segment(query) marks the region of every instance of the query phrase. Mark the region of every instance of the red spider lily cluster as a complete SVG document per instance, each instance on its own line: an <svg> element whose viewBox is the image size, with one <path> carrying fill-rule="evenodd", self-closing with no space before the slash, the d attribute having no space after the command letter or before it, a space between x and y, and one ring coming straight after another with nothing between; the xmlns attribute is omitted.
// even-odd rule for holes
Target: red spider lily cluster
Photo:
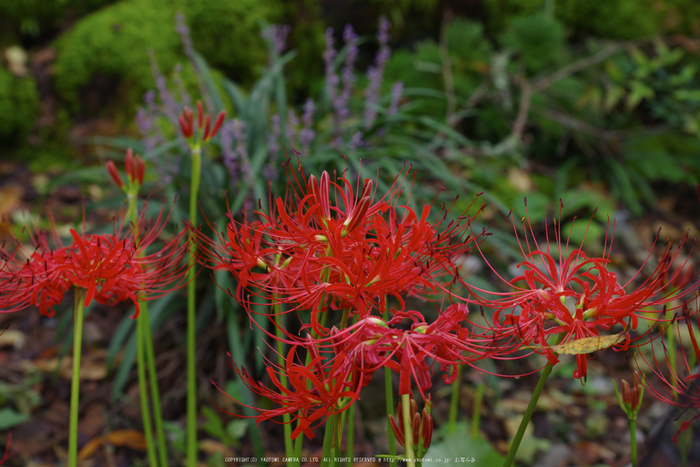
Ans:
<svg viewBox="0 0 700 467"><path fill-rule="evenodd" d="M517 350L525 348L544 354L550 363L556 364L559 360L549 337L559 336L557 344L570 345L583 339L600 337L615 325L623 325L625 331L635 331L640 313L661 318L673 301L691 292L695 287L689 287L697 276L684 272L688 258L672 272L672 265L677 261L688 238L687 234L674 249L674 242L666 241L662 255L655 267L635 289L630 288L632 281L644 274L643 269L650 260L653 247L639 271L626 283L620 283L610 266L610 252L613 236L606 235L602 257L588 256L584 250L585 237L577 247L571 246L568 237L564 243L561 231L561 223L554 218L553 239L557 249L550 248L550 228L546 226L544 243L541 248L528 217L523 219L523 239L513 222L514 231L525 260L516 266L523 272L509 281L498 275L510 290L506 292L490 292L474 286L466 281L461 281L471 293L468 302L495 310L491 330L508 351L500 353L503 358L521 358L528 355ZM576 353L577 367L572 377L585 381L587 370L587 353ZM617 345L618 350L627 350L633 339L626 332ZM669 287L669 283L675 283L676 287ZM658 234L653 246L658 243Z"/></svg>
<svg viewBox="0 0 700 467"><path fill-rule="evenodd" d="M502 279L510 291L492 292L476 287L460 277L457 261L475 247L483 254L469 216L463 215L443 226L450 208L441 207L435 221L429 220L433 204L424 207L419 214L407 205L398 205L402 184L411 169L397 177L385 196L378 198L374 181L360 178L354 184L344 176L333 180L326 171L318 178L295 172L287 165L290 187L285 197L270 200L270 211L256 210L260 220L236 222L230 212L225 232L217 232L214 241L197 232L201 263L214 270L229 270L239 283L234 294L251 313L253 303L270 307L265 313L281 333L267 335L292 347L280 364L268 363L269 386L256 380L232 361L232 366L250 389L277 404L272 410L258 409L257 422L288 416L297 424L292 436L314 436L313 429L351 405L379 368L387 367L399 376L399 395L411 395L415 387L427 401L435 363L439 363L446 384L454 380L457 366L488 358L519 359L534 352L544 354L552 364L558 363L558 349L550 337L558 336L557 343L566 346L609 333L616 324L623 328L616 350L629 349L641 313L661 318L675 300L691 293L696 275L688 273L685 262L672 270L689 238L685 237L677 245L667 240L660 259L650 273L643 272L652 255L628 282L621 284L611 266L610 251L614 234L606 237L602 256L587 256L582 244L572 248L562 235L560 221L551 232L556 247L551 250L549 227L541 248L529 220L523 219L524 237L513 225L524 259L517 267L523 272L511 280ZM454 303L442 310L430 324L419 311L405 309L404 295L430 300L443 293ZM466 303L494 310L492 322L483 328L469 321ZM595 349L576 352L577 368L573 376L585 382L588 354ZM302 320L293 333L281 324L281 316L292 311ZM456 282L467 288L469 298L461 298L452 290ZM413 441L429 441L428 433L420 429ZM646 278L635 289L629 285L640 276ZM399 307L390 307L387 298L392 298ZM394 428L403 434L400 424Z"/></svg>
<svg viewBox="0 0 700 467"><path fill-rule="evenodd" d="M474 362L487 354L492 341L467 331L467 307L457 303L441 312L430 325L420 312L405 309L404 295L433 299L438 292L447 291L459 273L455 263L477 243L470 229L470 217L463 215L443 226L449 209L440 208L435 222L429 221L432 205L425 206L419 215L407 205L397 206L402 184L411 168L396 177L387 194L379 199L373 180L359 178L355 185L343 176L333 181L326 171L319 178L297 174L287 165L288 175L293 182L286 198L275 198L270 212L257 211L261 220L237 222L231 216L225 232L218 233L215 242L197 233L202 263L215 270L229 270L238 281L237 297L246 305L260 303L273 307L268 315L286 337L274 337L292 346L284 367L271 365L268 369L273 388L256 381L234 364L234 368L252 390L277 402L279 408L259 411L258 421L289 414L299 421L293 435L313 436L312 428L324 422L328 417L349 407L378 368L387 367L399 374L399 394L411 394L411 379L422 394L431 387L432 365L438 362L449 380L455 378L454 365ZM300 338L278 324L280 314L293 311L302 318L301 331L307 333L305 338ZM310 363L302 364L294 358L302 346L311 357ZM394 297L399 307L390 308L386 297ZM288 388L280 383L280 374L289 377ZM331 321L341 313L340 323Z"/></svg>
<svg viewBox="0 0 700 467"><path fill-rule="evenodd" d="M136 309L134 318L138 317L140 300L154 299L164 295L181 284L187 266L181 261L186 251L183 236L186 231L181 231L157 251L146 251L161 234L169 216L161 212L155 220L149 221L142 215L136 225L125 231L120 222L111 234L80 234L71 228L72 244L64 247L54 227L51 232L52 242L46 232L28 231L34 248L30 251L17 240L15 248L8 252L3 249L2 254L5 260L0 271L0 310L7 312L17 311L33 305L38 307L42 315L54 317L54 306L60 303L71 286L85 289L84 306L88 306L94 299L98 303L111 305L126 300L132 300Z"/></svg>

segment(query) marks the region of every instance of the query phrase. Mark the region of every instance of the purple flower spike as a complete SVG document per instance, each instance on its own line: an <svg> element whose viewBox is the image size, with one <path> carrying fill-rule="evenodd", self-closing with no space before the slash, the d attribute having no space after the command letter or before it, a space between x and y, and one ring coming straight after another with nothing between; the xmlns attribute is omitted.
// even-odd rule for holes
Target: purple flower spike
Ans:
<svg viewBox="0 0 700 467"><path fill-rule="evenodd" d="M369 67L366 74L369 82L365 92L365 104L364 117L365 121L364 128L368 129L372 127L377 115L382 80L385 67L391 55L391 51L388 45L390 38L389 31L391 24L385 17L380 17L379 30L377 34L377 38L380 46L377 54L375 58L375 65Z"/></svg>

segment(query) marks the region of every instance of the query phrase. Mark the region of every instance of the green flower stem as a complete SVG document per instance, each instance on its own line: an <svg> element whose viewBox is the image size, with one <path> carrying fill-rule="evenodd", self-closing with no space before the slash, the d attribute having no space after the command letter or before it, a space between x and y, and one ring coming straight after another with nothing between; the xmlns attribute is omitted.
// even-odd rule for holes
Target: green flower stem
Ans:
<svg viewBox="0 0 700 467"><path fill-rule="evenodd" d="M196 373L196 320L195 316L196 300L195 268L197 247L194 238L194 232L191 232L188 239L189 244L188 269L187 330L187 439L186 449L187 467L196 467L197 461L197 396ZM197 146L191 149L192 159L189 212L189 220L193 229L197 221L197 199L201 175L201 148Z"/></svg>
<svg viewBox="0 0 700 467"><path fill-rule="evenodd" d="M144 300L140 302L140 316L137 320L137 337L139 344L143 342L145 349L146 362L148 371L148 378L150 385L153 413L156 431L158 450L158 455L161 467L168 467L167 454L167 450L162 417L162 411L160 401L160 394L156 369L152 334L149 315L148 302ZM133 194L128 194L128 207L127 214L134 227L134 236L137 237L139 233L137 230L138 222L138 208L136 202L136 196ZM147 425L150 427L150 420L147 405L145 411L143 405L143 401L145 390L140 386L149 384L144 377L143 384L139 374L139 382L142 401L142 411L144 415L144 431ZM142 358L140 352L137 347L138 358ZM149 427L147 433L151 432Z"/></svg>
<svg viewBox="0 0 700 467"><path fill-rule="evenodd" d="M278 304L273 306L273 311L277 323L276 330L277 342L278 363L280 366L280 382L283 388L287 388L287 376L285 370L284 343L280 340L284 337L281 329L282 325L281 306L282 305ZM288 459L294 457L293 454L294 448L291 437L292 429L290 422L291 418L289 413L285 413L283 416L283 424L285 447L285 455ZM298 465L299 462L288 461L288 465L291 466Z"/></svg>
<svg viewBox="0 0 700 467"><path fill-rule="evenodd" d="M74 310L74 328L73 351L73 365L70 406L68 465L70 467L77 467L78 416L79 404L80 372L82 337L84 310L85 289L79 287L75 287Z"/></svg>
<svg viewBox="0 0 700 467"><path fill-rule="evenodd" d="M395 458L396 454L396 440L389 420L389 416L394 414L394 410L393 391L391 369L385 366L384 368L385 386L385 394L387 418L387 435L388 439L389 455L394 457L390 457L390 467L397 467L397 462ZM388 311L383 312L383 319L388 322Z"/></svg>
<svg viewBox="0 0 700 467"><path fill-rule="evenodd" d="M154 349L149 314L148 305L146 301L142 301L140 305L143 322L144 339L149 380L150 381L151 399L153 411L156 433L158 449L158 455L161 467L168 467L167 447L165 438L158 379L155 363Z"/></svg>
<svg viewBox="0 0 700 467"><path fill-rule="evenodd" d="M407 467L416 467L413 446L413 436L412 419L410 399L410 394L404 394L401 396L402 400L404 437L405 443L404 442L406 462Z"/></svg>
<svg viewBox="0 0 700 467"><path fill-rule="evenodd" d="M450 404L448 427L448 433L451 434L455 432L456 428L456 423L458 411L460 386L461 382L461 366L457 365L455 370L457 373L456 379L452 384L452 390Z"/></svg>
<svg viewBox="0 0 700 467"><path fill-rule="evenodd" d="M136 328L137 326L137 365L139 386L140 400L144 432L144 436L146 444L148 461L150 466L154 467L158 465L152 434L152 429L149 405L146 375L145 350L144 347L144 332L143 315L137 318Z"/></svg>
<svg viewBox="0 0 700 467"><path fill-rule="evenodd" d="M479 434L480 414L481 406L485 389L485 383L480 383L477 387L474 402L472 421L472 437L476 438Z"/></svg>
<svg viewBox="0 0 700 467"><path fill-rule="evenodd" d="M352 459L354 456L354 419L355 405L353 402L348 411L348 429L347 440L346 457L350 459L346 464L348 467L353 465Z"/></svg>
<svg viewBox="0 0 700 467"><path fill-rule="evenodd" d="M510 467L513 463L520 444L522 440L523 436L533 414L540 396L547 380L552 371L553 367L552 363L548 363L543 370L540 378L528 405L517 432L512 442L507 456L502 467Z"/></svg>
<svg viewBox="0 0 700 467"><path fill-rule="evenodd" d="M334 463L334 453L333 444L334 432L336 421L337 415L331 415L326 421L323 444L322 453L321 463L321 467L332 467Z"/></svg>
<svg viewBox="0 0 700 467"><path fill-rule="evenodd" d="M632 467L638 467L637 452L636 429L636 419L629 419L630 435L631 459Z"/></svg>

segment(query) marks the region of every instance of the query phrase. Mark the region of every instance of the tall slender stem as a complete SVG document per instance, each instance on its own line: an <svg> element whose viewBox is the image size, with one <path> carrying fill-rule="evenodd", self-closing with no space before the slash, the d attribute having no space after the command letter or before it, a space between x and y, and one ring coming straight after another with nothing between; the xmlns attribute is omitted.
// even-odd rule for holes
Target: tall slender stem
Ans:
<svg viewBox="0 0 700 467"><path fill-rule="evenodd" d="M521 442L527 427L533 414L540 396L547 380L553 368L552 364L548 363L543 370L537 385L524 414L517 432L512 442L507 456L502 467L508 467L512 465Z"/></svg>
<svg viewBox="0 0 700 467"><path fill-rule="evenodd" d="M276 330L277 341L276 341L278 357L278 363L280 366L280 383L285 389L287 386L287 377L285 367L284 345L282 341L283 337L282 328L281 304L275 304L273 307L273 312L277 323ZM291 438L292 428L290 423L291 418L289 413L283 413L283 424L285 448L285 455L288 459L292 459L293 457L294 446ZM288 466L293 466L298 464L296 461L287 461Z"/></svg>
<svg viewBox="0 0 700 467"><path fill-rule="evenodd" d="M397 462L395 458L396 454L396 440L389 420L389 416L394 414L394 409L393 392L391 370L386 366L384 367L385 387L385 394L387 418L387 431L389 450L389 455L394 457L390 457L390 467L397 467ZM388 319L388 311L383 312L383 318L386 322Z"/></svg>
<svg viewBox="0 0 700 467"><path fill-rule="evenodd" d="M148 302L144 300L140 302L140 318L137 322L137 337L139 344L143 341L148 372L148 380L139 378L139 382L142 401L142 412L144 416L144 430L150 434L150 428L146 429L146 426L150 426L150 420L147 403L145 411L143 405L144 395L146 391L142 388L150 382L150 388L158 448L158 456L161 467L168 467L166 443L163 424L157 373L155 365L155 358L149 313ZM138 237L138 208L135 195L129 194L128 199L128 207L127 214L134 227L134 238ZM138 358L142 358L140 352Z"/></svg>
<svg viewBox="0 0 700 467"><path fill-rule="evenodd" d="M449 419L448 424L448 433L451 434L455 432L456 426L456 422L458 411L459 400L459 396L461 381L461 366L457 365L455 370L457 373L455 381L452 384L452 391L450 403Z"/></svg>
<svg viewBox="0 0 700 467"><path fill-rule="evenodd" d="M158 455L161 467L168 467L167 446L164 431L158 377L156 369L152 335L149 314L148 304L145 301L141 303L141 315L144 321L143 326L147 366L150 385L151 397L155 426L158 449Z"/></svg>
<svg viewBox="0 0 700 467"><path fill-rule="evenodd" d="M158 465L153 439L147 386L144 341L144 317L140 316L137 320L136 326L137 328L137 366L141 409L148 461L150 466L154 467Z"/></svg>
<svg viewBox="0 0 700 467"><path fill-rule="evenodd" d="M474 403L472 421L472 437L475 438L478 436L479 432L480 416L481 406L483 398L485 387L485 383L480 383L477 387Z"/></svg>
<svg viewBox="0 0 700 467"><path fill-rule="evenodd" d="M637 454L636 428L636 419L630 419L629 422L630 436L631 458L632 467L638 467Z"/></svg>
<svg viewBox="0 0 700 467"><path fill-rule="evenodd" d="M80 370L84 307L85 289L75 286L74 310L74 328L73 351L73 366L71 392L69 426L69 436L68 467L77 467L78 416L79 404Z"/></svg>
<svg viewBox="0 0 700 467"><path fill-rule="evenodd" d="M350 460L346 464L346 466L351 467L353 463L354 451L354 431L355 405L353 402L348 411L348 429L347 440L346 457Z"/></svg>
<svg viewBox="0 0 700 467"><path fill-rule="evenodd" d="M196 300L195 268L197 247L194 238L194 231L189 234L188 281L187 318L187 443L186 447L187 461L187 467L195 467L197 460L197 404L196 367L196 320L195 316ZM190 222L194 230L197 221L197 199L201 175L201 150L198 146L191 150L192 162L189 209Z"/></svg>
<svg viewBox="0 0 700 467"><path fill-rule="evenodd" d="M334 448L333 450L334 433L337 415L331 415L326 421L322 450L321 467L331 467L334 463Z"/></svg>
<svg viewBox="0 0 700 467"><path fill-rule="evenodd" d="M407 467L415 467L415 458L413 448L413 436L412 419L410 398L410 394L404 394L401 396L402 402L404 433L406 463Z"/></svg>

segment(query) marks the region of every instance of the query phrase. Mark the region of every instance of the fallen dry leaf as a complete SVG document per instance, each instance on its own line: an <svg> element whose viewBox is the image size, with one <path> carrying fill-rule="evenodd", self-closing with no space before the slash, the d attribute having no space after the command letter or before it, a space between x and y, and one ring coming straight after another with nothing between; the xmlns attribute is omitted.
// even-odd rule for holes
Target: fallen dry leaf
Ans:
<svg viewBox="0 0 700 467"><path fill-rule="evenodd" d="M23 332L16 330L8 329L0 334L0 347L8 346L12 346L16 349L20 349L24 346L25 340L25 335Z"/></svg>
<svg viewBox="0 0 700 467"><path fill-rule="evenodd" d="M142 451L146 451L146 442L143 433L129 429L127 430L118 430L110 433L104 436L99 436L91 440L82 448L78 454L78 459L82 460L91 457L103 444L111 444L115 446L123 446Z"/></svg>

